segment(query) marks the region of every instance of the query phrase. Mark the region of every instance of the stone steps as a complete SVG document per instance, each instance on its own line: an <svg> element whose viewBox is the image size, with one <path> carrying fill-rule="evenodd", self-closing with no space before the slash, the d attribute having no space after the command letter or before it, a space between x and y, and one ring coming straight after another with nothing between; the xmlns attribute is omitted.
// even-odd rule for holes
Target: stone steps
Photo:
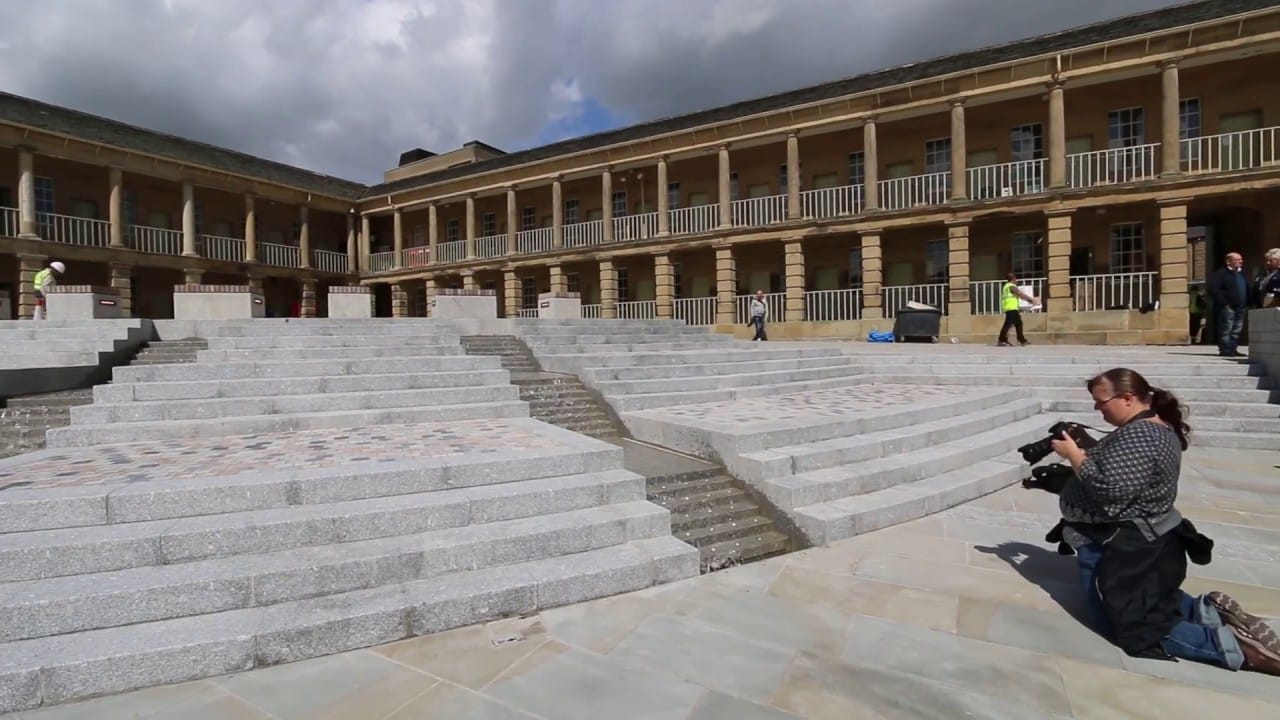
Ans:
<svg viewBox="0 0 1280 720"><path fill-rule="evenodd" d="M665 379L595 381L593 388L611 398L622 398L633 395L673 394L678 396L700 391L709 391L765 385L784 385L797 382L864 375L865 371L862 366L851 364L839 358L833 358L825 365L819 364L799 369L786 369L734 372L746 369L732 367L746 363L730 363L722 365L723 374L706 374L690 377L677 371Z"/></svg>
<svg viewBox="0 0 1280 720"><path fill-rule="evenodd" d="M369 360L408 356L417 357L456 356L465 354L460 346L438 343L398 346L340 347L310 348L314 352L322 352L324 357L331 360ZM260 349L213 349L199 351L198 360L205 363L286 360L296 358L299 348L264 348Z"/></svg>
<svg viewBox="0 0 1280 720"><path fill-rule="evenodd" d="M250 350L340 348L400 347L411 346L458 346L460 339L455 333L433 332L429 334L378 334L370 335L360 334L328 335L238 336L234 337L220 336L208 339L208 349L219 350Z"/></svg>
<svg viewBox="0 0 1280 720"><path fill-rule="evenodd" d="M329 393L404 391L467 385L502 385L508 383L509 375L504 369L449 371L328 376L322 375L306 377L227 380L164 381L102 385L94 388L94 400L105 403L116 402L248 397L271 394L277 397Z"/></svg>
<svg viewBox="0 0 1280 720"><path fill-rule="evenodd" d="M883 382L928 385L977 386L997 385L1007 387L1021 387L1056 393L1055 397L1062 397L1064 392L1085 391L1085 382L1093 373L1082 373L1077 376L1060 375L1056 376L1036 375L1033 371L1023 375L1000 377L998 383L989 377L976 375L952 377L939 374L911 374L894 370L886 371L873 365L864 365L868 372L874 373L877 379ZM1194 393L1209 394L1221 391L1232 392L1254 392L1273 397L1280 397L1280 390L1270 378L1241 375L1237 376L1154 376L1147 378L1159 386L1171 387L1180 398L1186 396L1189 400Z"/></svg>
<svg viewBox="0 0 1280 720"><path fill-rule="evenodd" d="M598 438L610 438L625 435L625 431L621 428L580 381L573 376L554 376L515 380L520 392L520 398L528 403L531 417L576 432Z"/></svg>
<svg viewBox="0 0 1280 720"><path fill-rule="evenodd" d="M499 369L499 359L486 357L425 355L420 357L400 357L386 358L374 364L364 359L356 360L302 359L212 363L198 363L186 366L165 365L142 367L121 367L115 369L113 383L213 380L233 380L259 378L280 379L325 376L345 376L423 372L484 370Z"/></svg>
<svg viewBox="0 0 1280 720"><path fill-rule="evenodd" d="M458 571L443 577L278 604L9 643L0 647L0 711L13 711L160 684L177 683L395 641L409 637L639 589L690 576L694 551L671 537L654 537L589 551L497 567Z"/></svg>
<svg viewBox="0 0 1280 720"><path fill-rule="evenodd" d="M864 360L830 355L814 357L796 357L772 360L761 360L746 354L738 354L731 360L715 362L656 367L640 366L608 367L587 367L581 373L583 380L593 385L605 382L660 380L675 378L698 379L708 377L713 378L723 375L809 369L815 367L826 367L834 365L856 366L868 369L876 367Z"/></svg>

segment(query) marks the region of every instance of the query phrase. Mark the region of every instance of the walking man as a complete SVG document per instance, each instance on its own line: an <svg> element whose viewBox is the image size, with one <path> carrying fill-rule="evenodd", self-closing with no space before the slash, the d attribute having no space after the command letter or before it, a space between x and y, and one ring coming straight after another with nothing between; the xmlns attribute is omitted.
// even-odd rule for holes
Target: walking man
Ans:
<svg viewBox="0 0 1280 720"><path fill-rule="evenodd" d="M1264 257L1265 267L1259 273L1255 280L1254 291L1254 305L1259 308L1280 307L1280 248L1272 248L1266 252Z"/></svg>
<svg viewBox="0 0 1280 720"><path fill-rule="evenodd" d="M1218 340L1219 355L1225 357L1239 357L1238 344L1243 328L1249 297L1249 284L1242 269L1243 261L1241 254L1232 252L1226 256L1224 267L1214 272L1209 281L1209 291L1212 302Z"/></svg>
<svg viewBox="0 0 1280 720"><path fill-rule="evenodd" d="M755 295L750 304L750 310L751 322L755 329L755 335L752 341L768 341L767 334L765 330L765 325L768 313L764 298L763 290L757 290Z"/></svg>
<svg viewBox="0 0 1280 720"><path fill-rule="evenodd" d="M1005 315L1005 320L1000 332L998 340L998 346L1006 347L1010 345L1007 338L1011 328L1016 330L1016 336L1020 345L1025 346L1030 342L1025 338L1019 303L1024 300L1031 305L1036 304L1036 299L1019 288L1014 273L1009 273L1001 290L1001 309Z"/></svg>
<svg viewBox="0 0 1280 720"><path fill-rule="evenodd" d="M33 320L46 320L46 295L57 283L57 278L65 272L65 265L59 261L54 261L47 267L38 272L33 280L36 303Z"/></svg>

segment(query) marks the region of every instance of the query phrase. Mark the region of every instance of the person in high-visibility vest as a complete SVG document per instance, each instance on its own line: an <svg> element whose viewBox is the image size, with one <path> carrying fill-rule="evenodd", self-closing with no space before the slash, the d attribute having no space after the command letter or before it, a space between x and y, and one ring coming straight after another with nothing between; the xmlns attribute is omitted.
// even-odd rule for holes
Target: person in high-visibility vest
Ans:
<svg viewBox="0 0 1280 720"><path fill-rule="evenodd" d="M33 281L36 304L33 320L46 320L46 295L57 283L57 278L65 272L65 265L59 261L54 261L46 268L37 273Z"/></svg>
<svg viewBox="0 0 1280 720"><path fill-rule="evenodd" d="M1024 334L1020 301L1024 300L1033 306L1038 302L1034 297L1021 290L1017 285L1015 273L1009 273L1001 290L1001 309L1005 314L1005 320L1000 332L998 342L998 346L1011 346L1007 339L1010 328L1015 329L1019 344L1025 346L1029 343Z"/></svg>

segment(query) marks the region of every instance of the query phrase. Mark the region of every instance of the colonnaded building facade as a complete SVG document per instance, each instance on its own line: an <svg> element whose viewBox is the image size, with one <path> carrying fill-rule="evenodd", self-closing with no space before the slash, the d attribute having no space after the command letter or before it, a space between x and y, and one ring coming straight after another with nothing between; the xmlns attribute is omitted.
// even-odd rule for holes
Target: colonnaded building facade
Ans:
<svg viewBox="0 0 1280 720"><path fill-rule="evenodd" d="M1010 270L1044 298L1045 311L1027 317L1031 336L1054 342L1186 343L1190 294L1228 249L1243 253L1251 269L1280 238L1280 4L1274 0L1208 0L512 153L476 141L447 154L407 151L379 185L367 186L10 95L0 99L0 209L0 316L31 317L34 273L55 258L69 266L62 283L111 286L136 317L171 318L173 286L187 282L260 287L272 315L324 316L329 286L372 285L377 315L422 316L442 289L494 290L505 316L532 315L542 292L580 292L585 316L607 318L671 317L744 333L745 295L766 291L775 337L858 337L889 324L908 299L943 308L945 335L990 340L1000 323L999 284Z"/></svg>

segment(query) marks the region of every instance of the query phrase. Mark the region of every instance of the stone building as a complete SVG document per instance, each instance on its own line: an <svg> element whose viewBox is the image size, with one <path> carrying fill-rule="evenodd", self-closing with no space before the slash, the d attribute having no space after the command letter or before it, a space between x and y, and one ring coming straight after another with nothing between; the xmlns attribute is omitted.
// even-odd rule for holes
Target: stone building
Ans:
<svg viewBox="0 0 1280 720"><path fill-rule="evenodd" d="M366 186L9 95L0 101L0 195L0 298L9 295L12 316L31 316L33 273L53 258L67 262L69 283L114 286L138 316L163 317L172 312L171 286L185 282L260 284L272 314L324 315L328 285L373 285L379 315L424 315L438 288L493 288L506 315L532 314L540 291L580 292L584 315L608 318L671 317L742 333L746 294L766 291L776 337L861 337L871 328L888 329L897 310L910 299L943 308L945 335L989 340L999 326L999 281L1010 270L1044 299L1045 311L1026 318L1031 337L1057 342L1186 343L1189 292L1229 249L1241 252L1252 269L1280 238L1280 9L1272 0L1208 0L879 72L509 154L476 141L450 153L407 151L379 185Z"/></svg>

